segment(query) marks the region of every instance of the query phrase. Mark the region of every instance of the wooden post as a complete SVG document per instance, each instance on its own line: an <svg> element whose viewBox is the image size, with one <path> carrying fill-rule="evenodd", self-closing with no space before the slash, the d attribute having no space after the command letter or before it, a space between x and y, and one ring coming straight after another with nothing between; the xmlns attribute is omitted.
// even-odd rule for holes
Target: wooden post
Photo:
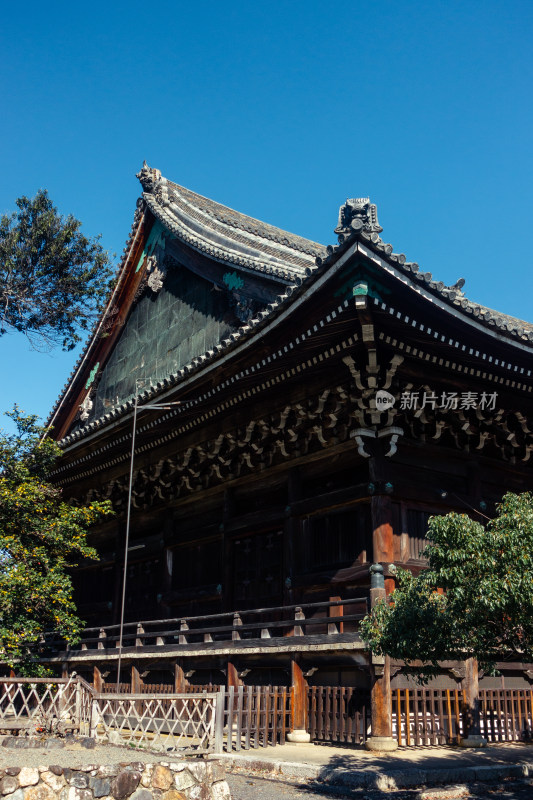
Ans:
<svg viewBox="0 0 533 800"><path fill-rule="evenodd" d="M227 663L227 667L226 682L227 688L234 687L235 689L243 685L242 681L239 677L237 668L233 662L229 661Z"/></svg>
<svg viewBox="0 0 533 800"><path fill-rule="evenodd" d="M465 661L465 678L462 683L463 690L466 702L463 719L463 729L467 735L460 739L460 744L463 747L483 747L487 745L487 740L481 734L480 717L479 682L478 663L476 658L470 658Z"/></svg>
<svg viewBox="0 0 533 800"><path fill-rule="evenodd" d="M307 731L308 723L307 696L307 684L300 665L295 659L291 659L291 731L287 735L287 741L291 743L302 744L310 742L310 735Z"/></svg>
<svg viewBox="0 0 533 800"><path fill-rule="evenodd" d="M371 737L364 743L367 750L388 752L397 749L398 743L392 736L392 695L390 681L390 657L371 654ZM370 569L371 579L370 599L372 608L381 599L386 597L383 569L380 564L373 564Z"/></svg>
<svg viewBox="0 0 533 800"><path fill-rule="evenodd" d="M328 624L328 634L344 633L344 622L335 623L333 618L332 622ZM344 613L344 609L342 605L336 605L334 606L329 606L328 611L329 618L342 617ZM330 602L340 601L342 598L339 596L332 596L328 598Z"/></svg>
<svg viewBox="0 0 533 800"><path fill-rule="evenodd" d="M371 510L373 530L373 559L374 563L381 563L390 564L394 562L394 535L392 521L392 511L390 498L385 496L378 496L371 499ZM394 589L394 578L389 577L385 579L385 588L387 597Z"/></svg>
<svg viewBox="0 0 533 800"><path fill-rule="evenodd" d="M185 693L189 685L189 681L186 679L185 675L184 670L180 662L177 662L174 666L174 693Z"/></svg>
<svg viewBox="0 0 533 800"><path fill-rule="evenodd" d="M140 675L138 668L132 665L131 670L131 693L135 693L137 694L141 693L143 681Z"/></svg>
<svg viewBox="0 0 533 800"><path fill-rule="evenodd" d="M103 692L103 687L104 681L100 669L95 665L93 668L93 687L98 694Z"/></svg>

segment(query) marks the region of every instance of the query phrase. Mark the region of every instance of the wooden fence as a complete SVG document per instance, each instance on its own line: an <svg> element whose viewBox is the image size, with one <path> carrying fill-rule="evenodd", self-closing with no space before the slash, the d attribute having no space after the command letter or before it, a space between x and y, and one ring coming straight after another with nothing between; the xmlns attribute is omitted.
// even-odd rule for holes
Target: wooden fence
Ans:
<svg viewBox="0 0 533 800"><path fill-rule="evenodd" d="M215 736L217 709L223 698L213 693L157 693L93 693L91 719L91 735L100 741L167 752L172 751L197 755L215 751L217 747Z"/></svg>
<svg viewBox="0 0 533 800"><path fill-rule="evenodd" d="M460 690L434 690L422 689L397 689L393 691L393 734L399 745L410 746L419 746L455 744L466 734L464 724L466 703L464 693ZM531 689L499 689L497 690L480 690L480 704L481 734L490 742L530 741L533 737L533 693Z"/></svg>
<svg viewBox="0 0 533 800"><path fill-rule="evenodd" d="M455 745L466 734L463 724L465 713L465 696L461 689L437 690L425 688L393 689L392 696L392 721L393 735L401 746L413 747ZM244 686L227 689L224 694L224 716L223 720L224 746L228 752L284 744L290 728L291 688L276 686ZM351 687L327 686L313 686L308 688L308 729L312 741L346 743L362 745L370 734L370 715L367 692ZM529 689L480 690L481 733L490 742L533 741L533 691ZM159 695L174 694L173 684L143 684L141 690L144 695ZM215 684L187 686L187 693L196 695L217 692L222 688ZM116 683L104 684L104 692L115 693ZM130 692L130 684L120 684L121 692ZM161 707L166 709L168 702L160 696Z"/></svg>
<svg viewBox="0 0 533 800"><path fill-rule="evenodd" d="M324 741L363 744L369 734L370 715L369 710L362 698L361 691L352 687L314 686L308 688L308 708L309 730L312 741Z"/></svg>
<svg viewBox="0 0 533 800"><path fill-rule="evenodd" d="M506 689L502 690L480 690L482 732L486 739L491 742L522 741L531 741L533 737L533 692L529 689Z"/></svg>
<svg viewBox="0 0 533 800"><path fill-rule="evenodd" d="M236 688L230 687L224 691L224 716L221 725L223 729L224 745L227 752L251 749L285 743L286 734L290 729L290 715L291 691L288 687L270 686L241 686ZM141 693L145 696L158 695L160 708L167 714L171 701L164 696L174 694L174 687L170 684L141 684ZM200 695L218 693L224 687L214 684L189 685L184 692L188 695ZM118 703L115 683L104 683L102 695L113 695L114 699L107 707L117 713ZM128 695L131 689L130 684L120 683L120 694Z"/></svg>
<svg viewBox="0 0 533 800"><path fill-rule="evenodd" d="M463 696L459 690L437 690L419 688L415 689L395 689L392 694L393 734L400 746L444 745L456 743L462 732L462 722Z"/></svg>
<svg viewBox="0 0 533 800"><path fill-rule="evenodd" d="M286 734L290 729L291 690L286 687L272 686L241 686L236 688L230 687L226 692L225 715L226 751L256 748L285 743Z"/></svg>

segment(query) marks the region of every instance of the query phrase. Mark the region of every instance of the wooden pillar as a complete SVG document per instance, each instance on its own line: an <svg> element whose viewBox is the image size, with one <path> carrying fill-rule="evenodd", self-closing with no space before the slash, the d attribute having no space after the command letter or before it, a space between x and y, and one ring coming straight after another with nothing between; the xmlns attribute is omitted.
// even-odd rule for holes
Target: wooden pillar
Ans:
<svg viewBox="0 0 533 800"><path fill-rule="evenodd" d="M226 681L227 688L234 687L235 689L244 684L239 677L237 668L234 663L228 660L227 664Z"/></svg>
<svg viewBox="0 0 533 800"><path fill-rule="evenodd" d="M390 498L386 496L377 496L371 498L371 512L373 532L373 563L379 563L390 564L394 562L394 534L392 520L392 510ZM386 595L389 595L394 589L394 579L389 577L385 579L385 587Z"/></svg>
<svg viewBox="0 0 533 800"><path fill-rule="evenodd" d="M141 677L138 668L132 664L131 671L131 693L141 693L142 689L143 681Z"/></svg>
<svg viewBox="0 0 533 800"><path fill-rule="evenodd" d="M291 659L291 731L287 735L287 741L298 744L304 744L310 742L310 735L307 731L308 723L307 692L307 684L300 665L296 659Z"/></svg>
<svg viewBox="0 0 533 800"><path fill-rule="evenodd" d="M189 685L189 682L185 676L185 673L181 662L177 662L174 666L174 693L182 693L186 692Z"/></svg>
<svg viewBox="0 0 533 800"><path fill-rule="evenodd" d="M103 693L103 686L104 682L103 677L99 668L95 665L93 668L93 687L97 693Z"/></svg>
<svg viewBox="0 0 533 800"><path fill-rule="evenodd" d="M64 679L69 679L68 663L63 663L62 666L61 673L61 677Z"/></svg>
<svg viewBox="0 0 533 800"><path fill-rule="evenodd" d="M371 737L366 741L365 746L368 750L389 752L397 749L398 743L392 736L392 695L390 683L390 658L386 656L379 656L372 653L370 669L371 685ZM371 582L370 599L372 608L380 599L385 599L386 595L382 565L376 563L370 568L371 576Z"/></svg>
<svg viewBox="0 0 533 800"><path fill-rule="evenodd" d="M463 747L483 747L487 745L487 740L481 735L480 718L479 679L478 661L474 658L470 658L465 661L465 678L462 683L466 702L463 714L463 728L466 734L459 743Z"/></svg>

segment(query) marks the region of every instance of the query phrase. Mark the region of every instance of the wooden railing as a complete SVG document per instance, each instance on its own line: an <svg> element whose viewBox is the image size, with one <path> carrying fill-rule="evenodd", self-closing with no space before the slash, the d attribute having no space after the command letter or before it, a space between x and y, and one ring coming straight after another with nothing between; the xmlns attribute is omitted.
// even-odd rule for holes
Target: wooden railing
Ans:
<svg viewBox="0 0 533 800"><path fill-rule="evenodd" d="M358 622L367 614L368 600L365 596L343 600L334 600L296 605L247 610L200 616L146 621L124 624L123 647L154 647L171 645L179 649L193 646L232 642L236 645L242 640L313 636L335 636L341 634L355 634L358 629ZM119 624L85 629L80 644L69 648L84 651L117 648L119 640Z"/></svg>

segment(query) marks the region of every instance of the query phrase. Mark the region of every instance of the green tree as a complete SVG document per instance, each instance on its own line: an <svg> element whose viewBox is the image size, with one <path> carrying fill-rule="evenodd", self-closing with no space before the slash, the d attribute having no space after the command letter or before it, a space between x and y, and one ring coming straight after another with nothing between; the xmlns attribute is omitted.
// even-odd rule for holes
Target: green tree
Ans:
<svg viewBox="0 0 533 800"><path fill-rule="evenodd" d="M423 679L435 674L442 660L476 658L484 670L494 670L496 660L533 661L533 496L530 492L520 495L507 493L498 507L496 517L484 525L463 514L452 513L430 518L428 535L429 543L424 554L428 561L428 568L415 577L407 570L398 570L398 588L391 594L390 603L379 602L362 623L361 635L372 651L408 662L421 661L425 666L414 669Z"/></svg>
<svg viewBox="0 0 533 800"><path fill-rule="evenodd" d="M65 350L71 350L81 338L80 331L86 330L100 310L109 291L112 271L108 255L99 244L99 238L88 239L80 231L81 223L71 215L65 218L59 215L46 191L40 190L33 199L22 197L15 201L19 211L0 218L0 335L13 331L24 333L36 349L49 348L60 343Z"/></svg>
<svg viewBox="0 0 533 800"><path fill-rule="evenodd" d="M76 613L68 569L84 558L97 559L96 551L87 545L86 536L88 527L112 511L109 502L95 502L87 506L79 506L64 502L60 490L47 481L47 477L60 451L58 445L45 435L45 429L36 424L36 416L23 416L16 408L8 414L16 423L16 434L0 434L0 661L14 668L20 674L37 674L36 647L45 631L55 630L69 642L76 642L83 625Z"/></svg>

